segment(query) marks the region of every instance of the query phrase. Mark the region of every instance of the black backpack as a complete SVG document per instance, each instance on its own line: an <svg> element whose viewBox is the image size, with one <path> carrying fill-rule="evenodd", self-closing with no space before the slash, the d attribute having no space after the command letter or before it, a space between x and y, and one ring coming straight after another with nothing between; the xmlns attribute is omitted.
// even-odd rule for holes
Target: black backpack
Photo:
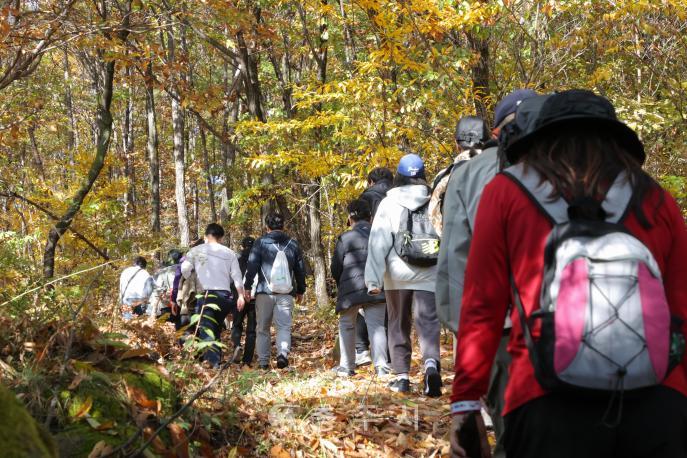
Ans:
<svg viewBox="0 0 687 458"><path fill-rule="evenodd" d="M431 223L428 212L429 202L421 207L413 211L406 208L403 213L401 226L394 236L394 248L399 257L407 263L411 265L422 267L428 267L436 265L438 260L440 243L440 239Z"/></svg>

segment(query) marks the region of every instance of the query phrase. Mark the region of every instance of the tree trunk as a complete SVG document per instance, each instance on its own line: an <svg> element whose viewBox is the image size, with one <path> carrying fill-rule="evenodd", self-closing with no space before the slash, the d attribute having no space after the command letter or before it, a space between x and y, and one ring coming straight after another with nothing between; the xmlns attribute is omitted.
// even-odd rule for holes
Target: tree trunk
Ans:
<svg viewBox="0 0 687 458"><path fill-rule="evenodd" d="M313 261L315 282L315 294L318 307L322 308L329 305L329 299L326 286L326 269L321 234L321 220L320 211L321 205L320 201L321 189L319 182L310 188L308 202L310 229L311 257Z"/></svg>
<svg viewBox="0 0 687 458"><path fill-rule="evenodd" d="M151 219L150 221L152 230L155 234L159 234L161 229L160 218L160 169L158 149L158 137L156 119L154 88L153 84L154 78L152 64L152 60L146 65L145 78L146 102L146 114L147 142L146 146L150 172L149 182L151 197Z"/></svg>
<svg viewBox="0 0 687 458"><path fill-rule="evenodd" d="M67 210L50 230L44 250L43 263L43 272L46 279L54 277L55 261L55 251L60 238L68 229L86 197L102 170L111 139L112 129L112 116L110 110L113 92L113 81L115 70L115 60L104 61L102 50L97 58L101 59L99 72L100 88L98 95L98 103L96 124L97 128L97 134L96 153L91 164L88 174L75 194L70 200Z"/></svg>
<svg viewBox="0 0 687 458"><path fill-rule="evenodd" d="M346 67L350 70L352 69L352 65L355 59L355 44L353 34L350 27L344 4L344 0L338 0L341 17L342 17L344 42L345 60Z"/></svg>
<svg viewBox="0 0 687 458"><path fill-rule="evenodd" d="M189 225L186 202L185 185L185 135L184 131L185 127L184 113L180 101L179 92L175 81L170 86L172 116L173 138L173 146L175 170L175 193L177 212L177 216L179 235L179 241L182 246L189 246L190 242ZM170 64L175 62L175 41L173 30L169 29L167 33L169 60Z"/></svg>
<svg viewBox="0 0 687 458"><path fill-rule="evenodd" d="M471 50L478 56L471 68L475 109L478 116L489 121L489 113L484 102L485 98L490 94L489 52L488 39L480 37L473 32L467 32L467 39Z"/></svg>
<svg viewBox="0 0 687 458"><path fill-rule="evenodd" d="M207 145L207 139L204 127L200 127L200 135L203 158L203 165L206 184L210 206L211 222L217 222L217 212L216 208L214 188L210 163Z"/></svg>
<svg viewBox="0 0 687 458"><path fill-rule="evenodd" d="M125 164L125 174L127 181L126 201L125 214L132 215L136 213L136 208L135 167L133 155L134 149L134 119L133 121L134 105L133 96L131 86L131 78L132 74L131 67L127 66L125 73L127 81L126 92L126 104L122 132L122 144L124 152Z"/></svg>
<svg viewBox="0 0 687 458"><path fill-rule="evenodd" d="M64 100L67 117L68 117L69 125L67 136L67 148L70 153L70 164L74 163L73 151L78 147L78 136L74 112L71 85L71 72L69 64L69 57L66 46L64 49L64 77L65 91Z"/></svg>

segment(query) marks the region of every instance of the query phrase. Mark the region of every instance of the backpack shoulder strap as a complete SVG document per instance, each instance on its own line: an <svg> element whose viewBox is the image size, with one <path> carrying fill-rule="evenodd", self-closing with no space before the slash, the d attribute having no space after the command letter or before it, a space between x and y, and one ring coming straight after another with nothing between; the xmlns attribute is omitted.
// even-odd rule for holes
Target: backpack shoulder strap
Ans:
<svg viewBox="0 0 687 458"><path fill-rule="evenodd" d="M603 202L602 207L607 215L606 221L613 223L619 223L623 220L627 213L633 194L632 184L625 171L621 171L618 175L609 189Z"/></svg>
<svg viewBox="0 0 687 458"><path fill-rule="evenodd" d="M561 197L554 199L549 198L554 188L547 180L542 181L541 175L537 171L532 168L525 169L524 164L519 163L504 170L502 173L516 183L540 209L548 218L554 224L561 224L568 221L568 203Z"/></svg>

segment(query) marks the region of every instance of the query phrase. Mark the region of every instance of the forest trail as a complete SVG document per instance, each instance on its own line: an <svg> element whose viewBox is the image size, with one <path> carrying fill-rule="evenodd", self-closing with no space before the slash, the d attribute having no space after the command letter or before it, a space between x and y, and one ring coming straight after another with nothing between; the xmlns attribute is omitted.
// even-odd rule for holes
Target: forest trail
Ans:
<svg viewBox="0 0 687 458"><path fill-rule="evenodd" d="M445 439L449 424L449 402L451 357L449 340L442 337L442 365L444 369L444 397L432 399L421 396L422 375L419 371L419 360L414 360L411 374L412 392L408 395L393 393L386 386L389 379L376 377L371 366L360 368L355 376L347 379L337 378L330 368L336 365L331 356L337 329L335 322L324 319L302 309L294 314L294 337L289 369L283 370L273 369L268 371L231 365L226 371L226 376L206 398L198 403L198 408L229 412L236 422L232 429L239 434L236 444L227 447L229 455L273 456L283 458L291 456L345 456L349 457L388 456L436 457L448 455L448 443ZM227 397L227 386L232 394Z"/></svg>

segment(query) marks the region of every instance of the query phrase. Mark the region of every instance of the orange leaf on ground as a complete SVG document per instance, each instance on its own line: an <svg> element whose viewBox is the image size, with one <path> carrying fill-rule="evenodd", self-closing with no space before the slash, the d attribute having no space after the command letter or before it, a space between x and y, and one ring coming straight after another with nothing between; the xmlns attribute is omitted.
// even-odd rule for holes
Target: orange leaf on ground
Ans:
<svg viewBox="0 0 687 458"><path fill-rule="evenodd" d="M270 458L291 458L291 455L280 445L275 445L270 449L270 453L269 454Z"/></svg>
<svg viewBox="0 0 687 458"><path fill-rule="evenodd" d="M188 458L189 456L188 443L189 441L183 428L175 423L173 423L168 425L172 442L174 452L178 458Z"/></svg>

